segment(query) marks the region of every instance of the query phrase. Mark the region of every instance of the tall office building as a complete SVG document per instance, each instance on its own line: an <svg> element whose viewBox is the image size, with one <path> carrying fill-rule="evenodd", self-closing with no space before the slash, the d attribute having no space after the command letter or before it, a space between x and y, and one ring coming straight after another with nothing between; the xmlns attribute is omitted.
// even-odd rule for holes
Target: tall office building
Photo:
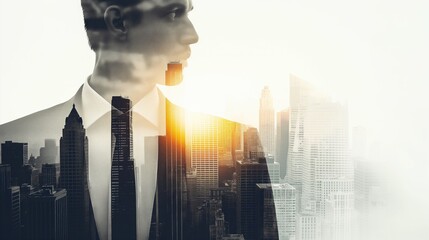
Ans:
<svg viewBox="0 0 429 240"><path fill-rule="evenodd" d="M219 165L218 133L220 122L218 118L206 115L195 113L190 113L189 120L190 120L191 156L191 165L196 171L197 178L196 181L196 195L199 200L199 204L208 199L210 195L210 189L218 187L218 183L219 175L218 171Z"/></svg>
<svg viewBox="0 0 429 240"><path fill-rule="evenodd" d="M53 164L59 162L57 161L58 153L58 147L56 144L56 140L54 139L45 139L45 146L40 148L40 155L38 160L40 161L40 164Z"/></svg>
<svg viewBox="0 0 429 240"><path fill-rule="evenodd" d="M353 165L349 155L348 111L345 105L332 101L329 97L321 93L304 81L295 77L291 76L290 134L287 175L288 182L301 191L301 211L320 217L323 226L322 231L323 237L332 232L345 232L351 222L351 214L345 213L343 217L337 217L335 221L330 220L327 215L327 201L335 194L339 193L353 195L354 191L353 176ZM353 201L346 204L353 205ZM343 222L337 224L336 220Z"/></svg>
<svg viewBox="0 0 429 240"><path fill-rule="evenodd" d="M27 164L26 164L21 168L20 181L20 185L25 184L35 185L35 180L37 180L38 182L37 176L38 178L38 173L31 165Z"/></svg>
<svg viewBox="0 0 429 240"><path fill-rule="evenodd" d="M289 110L287 109L277 113L276 144L276 155L275 159L280 165L280 177L283 178L286 176L287 168L287 162L289 143Z"/></svg>
<svg viewBox="0 0 429 240"><path fill-rule="evenodd" d="M199 207L199 203L196 193L197 195L197 174L195 169L191 169L187 171L186 176L186 185L189 201L189 208L190 214L192 221L192 227L195 227L197 224L196 220L197 218L197 208Z"/></svg>
<svg viewBox="0 0 429 240"><path fill-rule="evenodd" d="M256 216L257 216L256 205L257 188L256 184L261 183L271 183L270 176L267 164L264 159L260 159L260 161L237 161L237 229L239 233L243 233L245 238L251 240L256 238L257 231L256 230L257 221ZM279 182L274 180L273 183L277 183ZM273 178L278 180L278 176ZM274 205L268 207L274 208Z"/></svg>
<svg viewBox="0 0 429 240"><path fill-rule="evenodd" d="M74 106L65 121L65 125L62 132L62 136L60 140L60 172L59 187L67 190L67 204L68 226L69 239L89 239L90 205L88 183L88 140L86 136L86 132L82 120Z"/></svg>
<svg viewBox="0 0 429 240"><path fill-rule="evenodd" d="M315 101L308 105L305 115L304 125L305 131L303 145L303 176L302 195L302 208L315 212L325 216L325 200L334 192L346 192L353 193L353 165L349 156L348 125L348 115L347 108L343 105L339 103L335 103L327 99L320 98L319 101Z"/></svg>
<svg viewBox="0 0 429 240"><path fill-rule="evenodd" d="M240 149L240 145L241 143L240 139L241 135L239 129L238 124L234 122L224 119L218 118L219 123L218 124L218 141L219 163L220 166L234 166L233 157L235 150Z"/></svg>
<svg viewBox="0 0 429 240"><path fill-rule="evenodd" d="M235 169L237 161L239 160L243 160L244 158L243 148L244 148L243 130L244 126L241 124L237 123L233 123L231 130L231 136L232 134L231 141L231 151L232 159L233 163L232 164L234 168Z"/></svg>
<svg viewBox="0 0 429 240"><path fill-rule="evenodd" d="M136 239L136 203L135 180L133 152L132 114L131 108L132 106L131 100L117 96L113 96L112 101L111 129L112 135L112 156L111 181L111 210L112 240L123 239Z"/></svg>
<svg viewBox="0 0 429 240"><path fill-rule="evenodd" d="M42 170L40 174L39 181L40 186L49 185L53 185L51 186L57 187L57 176L59 165L60 164L43 164L42 166Z"/></svg>
<svg viewBox="0 0 429 240"><path fill-rule="evenodd" d="M273 98L269 89L266 85L262 91L260 99L259 116L259 129L261 140L262 145L264 149L264 153L267 155L269 154L274 156L275 152L275 126Z"/></svg>
<svg viewBox="0 0 429 240"><path fill-rule="evenodd" d="M186 141L185 132L185 114L183 109L166 100L166 136L159 138L159 143L157 185L156 198L155 196L152 226L153 238L149 239L169 239L173 240L186 239L190 239L186 234L194 234L188 230L191 225L189 221L188 200L189 194L186 193L186 150L185 145ZM166 85L170 86L179 84L183 79L181 63L169 63L166 73Z"/></svg>
<svg viewBox="0 0 429 240"><path fill-rule="evenodd" d="M264 150L261 143L258 130L255 128L249 128L243 132L243 149L244 159L252 159L256 160L260 157L264 157ZM242 159L238 159L236 160L240 160Z"/></svg>
<svg viewBox="0 0 429 240"><path fill-rule="evenodd" d="M315 97L316 93L315 89L307 82L292 75L290 77L290 106L289 110L290 118L289 141L289 147L287 161L287 182L294 186L299 193L301 192L302 182L303 147L304 135L305 131L304 126L305 115L307 106L311 100Z"/></svg>
<svg viewBox="0 0 429 240"><path fill-rule="evenodd" d="M9 188L11 185L11 168L9 164L0 164L0 191L2 191L2 192Z"/></svg>
<svg viewBox="0 0 429 240"><path fill-rule="evenodd" d="M224 192L222 195L222 210L224 214L226 228L226 232L229 233L236 233L237 231L237 223L236 218L237 218L236 214L237 210L237 194L236 192L228 191L229 192Z"/></svg>
<svg viewBox="0 0 429 240"><path fill-rule="evenodd" d="M322 235L323 239L328 240L352 240L352 213L354 209L354 194L351 192L333 192L326 200L326 208L324 222L324 227L322 231Z"/></svg>
<svg viewBox="0 0 429 240"><path fill-rule="evenodd" d="M274 240L278 240L280 236L277 221L277 216L276 209L271 206L275 206L275 203L273 194L272 189L270 184L256 184L257 188L257 192L255 198L256 203L255 207L256 217L255 215L256 222L255 226L256 230L256 239L260 240L265 239Z"/></svg>
<svg viewBox="0 0 429 240"><path fill-rule="evenodd" d="M215 213L214 220L214 224L210 226L210 239L221 240L222 238L225 234L225 221L224 214L221 209L217 209Z"/></svg>
<svg viewBox="0 0 429 240"><path fill-rule="evenodd" d="M314 214L308 213L302 213L297 215L296 222L296 240L320 240L322 239L322 235L321 228L322 228L321 217L318 216Z"/></svg>
<svg viewBox="0 0 429 240"><path fill-rule="evenodd" d="M269 173L271 183L279 183L280 181L280 164L276 162L271 161L270 162L268 158L266 161Z"/></svg>
<svg viewBox="0 0 429 240"><path fill-rule="evenodd" d="M27 220L26 221L27 224L25 234L25 239L32 240L50 239L55 240L67 240L68 239L67 210L67 191L64 189L54 190L53 186L45 186L40 190L30 194L27 201L28 205L28 212L26 216Z"/></svg>
<svg viewBox="0 0 429 240"><path fill-rule="evenodd" d="M24 183L23 176L23 171L24 173L23 166L27 164L28 158L28 143L18 143L10 141L6 141L6 142L1 144L1 156L2 164L9 164L11 168L11 183L13 186L18 185L18 186Z"/></svg>
<svg viewBox="0 0 429 240"><path fill-rule="evenodd" d="M257 218L259 222L257 225L259 239L292 239L295 235L295 225L297 209L296 210L297 197L295 188L285 182L281 184L257 184L258 189L257 202L258 202L257 207L258 216ZM266 206L272 206L274 203L275 211Z"/></svg>
<svg viewBox="0 0 429 240"><path fill-rule="evenodd" d="M20 186L20 202L21 222L21 229L25 234L26 228L27 225L28 227L28 223L26 221L28 220L27 216L28 212L28 203L29 195L35 191L35 189L32 185L24 184Z"/></svg>
<svg viewBox="0 0 429 240"><path fill-rule="evenodd" d="M21 218L20 207L20 188L17 186L11 186L11 169L10 165L6 164L1 164L0 167L0 239L19 239L20 237Z"/></svg>
<svg viewBox="0 0 429 240"><path fill-rule="evenodd" d="M358 213L357 217L358 231L359 237L362 239L370 238L371 232L374 227L379 221L379 211L385 211L386 202L389 198L387 194L382 172L385 170L386 162L368 161L361 160L359 161L355 161L355 173L354 177L355 195L355 208Z"/></svg>

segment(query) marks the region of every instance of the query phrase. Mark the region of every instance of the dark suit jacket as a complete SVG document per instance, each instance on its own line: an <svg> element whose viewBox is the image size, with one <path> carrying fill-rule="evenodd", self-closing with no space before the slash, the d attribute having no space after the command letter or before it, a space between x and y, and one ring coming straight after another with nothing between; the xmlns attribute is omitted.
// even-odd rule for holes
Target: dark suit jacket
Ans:
<svg viewBox="0 0 429 240"><path fill-rule="evenodd" d="M201 223L195 224L196 220L191 218L195 215L194 211L201 211L201 208L191 210L189 188L189 182L186 178L186 158L185 129L183 124L184 114L184 110L167 102L166 136L159 137L159 154L157 180L157 191L155 196L150 235L150 239L201 239L201 234L206 234L207 231L199 231L200 235L196 234L195 229L201 227ZM40 147L43 146L45 139L60 139L66 118L75 103L78 107L82 102L82 86L73 98L67 101L47 109L32 114L0 126L0 142L11 141L28 143L30 153L37 153ZM91 218L92 233L90 238L97 238L97 231L95 231L95 221L93 215ZM262 237L259 233L259 236L246 236L246 239L261 239ZM213 220L207 219L203 221L207 227ZM239 130L239 124L236 124L236 130ZM275 216L274 203L272 207ZM236 160L234 155L232 160ZM238 146L232 146L233 149Z"/></svg>

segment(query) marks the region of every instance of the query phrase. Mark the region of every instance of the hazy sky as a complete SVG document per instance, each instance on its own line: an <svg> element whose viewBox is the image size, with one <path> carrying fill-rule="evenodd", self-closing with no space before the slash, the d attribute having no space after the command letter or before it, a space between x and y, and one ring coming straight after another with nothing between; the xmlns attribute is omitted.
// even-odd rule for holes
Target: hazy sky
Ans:
<svg viewBox="0 0 429 240"><path fill-rule="evenodd" d="M236 94L250 103L246 109L253 117L257 114L258 99L263 85L269 85L275 98L275 104L278 110L288 106L288 75L293 74L313 83L339 99L348 99L353 124L384 125L384 117L396 118L399 111L407 107L415 108L420 97L424 97L429 73L425 68L429 63L429 29L427 25L429 8L427 1L365 1L347 2L343 1L227 0L208 1L194 0L195 9L190 16L200 36L200 42L193 46L193 55L190 59L185 81L195 88L202 87L199 91L208 90L207 83L211 83L228 95ZM79 1L64 1L60 3L52 0L30 1L1 1L0 5L2 37L0 41L1 52L0 61L0 124L70 98L92 70L94 57L87 45ZM15 99L13 106L6 100L12 95Z"/></svg>
<svg viewBox="0 0 429 240"><path fill-rule="evenodd" d="M195 9L190 14L201 41L192 47L193 53L185 73L185 84L204 96L203 92L216 93L226 98L233 96L237 104L245 103L242 108L252 124L257 126L258 99L264 85L270 86L277 110L288 107L288 74L293 74L312 83L338 99L348 102L352 125L365 125L373 139L378 139L383 150L383 159L393 166L392 174L398 174L397 192L408 196L402 212L408 212L402 217L417 219L411 222L414 239L419 239L419 231L428 226L428 194L419 193L429 189L428 137L429 109L428 105L429 55L429 1L363 0L359 1L251 0L194 0ZM79 1L30 0L14 1L0 0L0 124L70 99L93 69L94 57L87 44ZM407 236L409 228L405 228L396 236ZM420 212L427 216L409 214L410 210Z"/></svg>

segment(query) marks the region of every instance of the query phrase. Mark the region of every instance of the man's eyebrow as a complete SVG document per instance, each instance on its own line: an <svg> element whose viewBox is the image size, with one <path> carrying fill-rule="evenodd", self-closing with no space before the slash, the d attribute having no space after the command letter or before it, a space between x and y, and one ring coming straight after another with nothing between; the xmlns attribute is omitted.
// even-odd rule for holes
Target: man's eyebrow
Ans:
<svg viewBox="0 0 429 240"><path fill-rule="evenodd" d="M167 13L171 11L172 10L179 10L184 12L189 11L186 5L181 3L173 3L163 6L159 6L154 9L154 10L160 14Z"/></svg>

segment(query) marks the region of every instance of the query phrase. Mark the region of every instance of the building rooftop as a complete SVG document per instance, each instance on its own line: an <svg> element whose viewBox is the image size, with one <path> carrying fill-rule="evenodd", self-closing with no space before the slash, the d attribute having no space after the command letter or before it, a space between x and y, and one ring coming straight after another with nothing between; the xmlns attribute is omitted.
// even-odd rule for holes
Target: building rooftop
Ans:
<svg viewBox="0 0 429 240"><path fill-rule="evenodd" d="M265 183L260 183L256 184L258 188L263 189L286 189L295 190L295 188L289 184L287 183L269 183L271 184Z"/></svg>
<svg viewBox="0 0 429 240"><path fill-rule="evenodd" d="M30 194L31 197L39 198L48 197L55 197L63 195L66 195L66 190L64 189L54 189L54 186L43 186L42 189L41 189Z"/></svg>

